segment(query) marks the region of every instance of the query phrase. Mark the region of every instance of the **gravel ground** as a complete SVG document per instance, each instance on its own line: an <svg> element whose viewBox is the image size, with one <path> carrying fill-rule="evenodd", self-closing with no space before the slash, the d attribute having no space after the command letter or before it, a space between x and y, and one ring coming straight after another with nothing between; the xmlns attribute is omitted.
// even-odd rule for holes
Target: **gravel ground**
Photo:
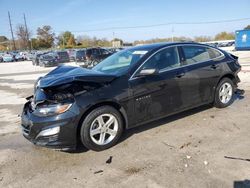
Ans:
<svg viewBox="0 0 250 188"><path fill-rule="evenodd" d="M242 81L239 87L246 90L245 97L236 97L234 103L226 109L218 109L208 106L204 106L133 129L126 132L119 144L108 150L101 152L88 151L83 148L74 153L62 152L34 146L23 138L20 131L20 120L19 115L26 97L32 94L33 84L36 79L54 68L47 68L33 67L30 62L0 63L0 173L0 187L128 187L235 187L248 184L250 179L250 168L249 137L250 128L249 124L250 118L250 62L250 55L241 54L244 60L240 77ZM110 164L105 163L112 155L112 160Z"/></svg>

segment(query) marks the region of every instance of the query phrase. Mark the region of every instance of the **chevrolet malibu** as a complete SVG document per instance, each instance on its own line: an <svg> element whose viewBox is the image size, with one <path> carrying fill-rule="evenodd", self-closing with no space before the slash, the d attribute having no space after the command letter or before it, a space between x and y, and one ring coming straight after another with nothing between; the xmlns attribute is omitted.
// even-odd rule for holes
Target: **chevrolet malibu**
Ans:
<svg viewBox="0 0 250 188"><path fill-rule="evenodd" d="M43 77L38 79L34 87L34 95L27 98L28 102L24 105L21 124L24 137L36 145L59 149L74 149L79 141L88 149L99 151L109 148L117 143L124 130L131 128L174 114L206 104L211 104L219 108L224 108L232 104L239 79L237 75L241 68L238 62L237 57L213 47L196 43L159 43L130 48L114 54L101 62L90 70L78 67L68 66L59 66Z"/></svg>

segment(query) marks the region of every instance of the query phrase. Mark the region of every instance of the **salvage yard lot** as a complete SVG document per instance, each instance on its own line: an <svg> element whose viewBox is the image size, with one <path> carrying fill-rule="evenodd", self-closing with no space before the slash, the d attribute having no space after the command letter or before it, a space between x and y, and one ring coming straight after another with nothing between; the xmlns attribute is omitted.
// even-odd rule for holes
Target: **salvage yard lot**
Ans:
<svg viewBox="0 0 250 188"><path fill-rule="evenodd" d="M240 181L250 180L250 155L249 151L250 115L250 59L244 52L244 61L240 62L243 66L240 75L241 81L240 88L246 90L244 97L237 96L233 104L225 109L218 109L208 106L204 106L133 129L126 132L119 144L110 149L100 152L88 151L81 149L74 153L62 152L34 146L23 138L20 129L20 113L26 97L32 94L34 81L39 77L49 72L52 68L33 67L30 62L0 63L0 187L45 187L50 186L63 187L147 187L232 187ZM224 156L243 159L242 160L225 158ZM112 156L111 164L105 162Z"/></svg>

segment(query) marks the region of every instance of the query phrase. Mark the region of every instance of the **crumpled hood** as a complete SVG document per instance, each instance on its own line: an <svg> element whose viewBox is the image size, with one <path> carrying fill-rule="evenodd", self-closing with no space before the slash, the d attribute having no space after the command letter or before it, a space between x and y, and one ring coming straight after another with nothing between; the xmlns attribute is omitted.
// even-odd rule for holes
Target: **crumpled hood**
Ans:
<svg viewBox="0 0 250 188"><path fill-rule="evenodd" d="M116 76L112 75L108 75L97 71L86 69L80 67L68 66L60 66L55 69L43 77L39 80L39 87L41 88L45 88L57 86L70 83L76 81L102 83L107 83L112 81L112 80L116 78Z"/></svg>

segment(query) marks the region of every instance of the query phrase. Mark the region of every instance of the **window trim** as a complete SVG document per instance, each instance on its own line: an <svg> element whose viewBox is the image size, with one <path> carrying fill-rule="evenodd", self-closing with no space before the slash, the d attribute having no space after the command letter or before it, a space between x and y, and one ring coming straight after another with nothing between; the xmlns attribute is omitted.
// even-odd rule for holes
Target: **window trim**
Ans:
<svg viewBox="0 0 250 188"><path fill-rule="evenodd" d="M164 73L162 72L170 71L176 69L183 68L181 67L186 67L198 64L199 63L201 63L208 62L206 61L199 61L192 64L186 65L182 65L181 58L182 58L180 53L178 47L187 46L199 46L203 47L210 48L217 51L221 54L221 56L214 58L212 58L209 60L208 61L213 61L215 60L223 57L224 58L225 56L221 51L215 48L208 46L207 46L200 44L177 44L175 45L167 46L162 48L158 50L152 54L145 60L143 62L133 73L130 77L129 80L133 80L138 78L140 77L135 77L136 74L145 63L153 56L157 53L168 48L173 47L177 47L177 49L181 66L165 70L163 69L159 70L159 73Z"/></svg>

